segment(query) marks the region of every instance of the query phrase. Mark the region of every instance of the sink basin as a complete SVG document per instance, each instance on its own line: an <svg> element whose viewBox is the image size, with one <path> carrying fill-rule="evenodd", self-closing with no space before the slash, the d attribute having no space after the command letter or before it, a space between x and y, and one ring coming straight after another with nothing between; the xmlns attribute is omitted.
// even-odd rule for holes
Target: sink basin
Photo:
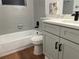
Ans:
<svg viewBox="0 0 79 59"><path fill-rule="evenodd" d="M49 20L45 20L43 21L53 23L51 22L55 23L64 24L73 25L77 25L75 26L79 25L79 21L75 21L72 19L63 19L57 18L55 19Z"/></svg>
<svg viewBox="0 0 79 59"><path fill-rule="evenodd" d="M61 22L70 23L75 24L79 24L79 21L69 20L64 20Z"/></svg>

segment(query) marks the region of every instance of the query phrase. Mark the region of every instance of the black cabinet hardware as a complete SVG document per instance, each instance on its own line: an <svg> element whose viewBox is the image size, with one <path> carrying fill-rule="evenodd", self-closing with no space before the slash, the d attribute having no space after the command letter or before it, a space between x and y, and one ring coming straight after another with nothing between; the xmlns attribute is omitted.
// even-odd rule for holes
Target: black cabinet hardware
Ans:
<svg viewBox="0 0 79 59"><path fill-rule="evenodd" d="M62 49L62 44L59 44L59 50L61 53Z"/></svg>
<svg viewBox="0 0 79 59"><path fill-rule="evenodd" d="M55 49L58 49L58 42L56 42L55 45Z"/></svg>

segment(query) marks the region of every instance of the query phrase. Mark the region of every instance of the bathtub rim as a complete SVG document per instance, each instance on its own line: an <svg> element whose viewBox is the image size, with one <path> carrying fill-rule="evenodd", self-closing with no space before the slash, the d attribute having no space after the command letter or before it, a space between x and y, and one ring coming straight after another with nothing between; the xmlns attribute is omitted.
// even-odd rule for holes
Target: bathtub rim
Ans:
<svg viewBox="0 0 79 59"><path fill-rule="evenodd" d="M8 55L22 50L33 46L32 42L31 44L30 42L28 45L20 47L10 51L5 52L1 54L0 53L0 57L3 57ZM19 31L22 32L33 31L37 32L37 30L33 29L31 30L23 31ZM2 36L9 35L7 34L3 35L0 36ZM26 38L30 37L29 36L24 37ZM11 34L15 34L13 33L8 33ZM14 33L18 33L20 32L16 32ZM31 38L32 35L30 35ZM1 43L0 45L2 45ZM24 38L23 37L23 39L24 39ZM7 43L8 43L8 42L7 41Z"/></svg>

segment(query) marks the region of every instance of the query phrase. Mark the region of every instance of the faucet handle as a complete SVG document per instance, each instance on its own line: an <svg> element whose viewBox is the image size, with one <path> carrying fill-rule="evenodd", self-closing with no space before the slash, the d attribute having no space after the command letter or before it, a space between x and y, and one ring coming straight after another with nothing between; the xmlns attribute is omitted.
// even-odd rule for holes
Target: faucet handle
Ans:
<svg viewBox="0 0 79 59"><path fill-rule="evenodd" d="M75 14L71 14L71 16L75 16Z"/></svg>
<svg viewBox="0 0 79 59"><path fill-rule="evenodd" d="M72 16L79 15L79 11L75 11L75 14L70 15Z"/></svg>

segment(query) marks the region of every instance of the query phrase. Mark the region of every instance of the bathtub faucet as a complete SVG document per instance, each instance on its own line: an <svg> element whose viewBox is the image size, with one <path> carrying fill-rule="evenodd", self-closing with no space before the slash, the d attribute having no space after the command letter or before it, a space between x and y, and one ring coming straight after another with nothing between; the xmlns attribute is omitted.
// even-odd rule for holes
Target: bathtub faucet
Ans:
<svg viewBox="0 0 79 59"><path fill-rule="evenodd" d="M39 21L37 21L36 24L35 28L39 28Z"/></svg>

